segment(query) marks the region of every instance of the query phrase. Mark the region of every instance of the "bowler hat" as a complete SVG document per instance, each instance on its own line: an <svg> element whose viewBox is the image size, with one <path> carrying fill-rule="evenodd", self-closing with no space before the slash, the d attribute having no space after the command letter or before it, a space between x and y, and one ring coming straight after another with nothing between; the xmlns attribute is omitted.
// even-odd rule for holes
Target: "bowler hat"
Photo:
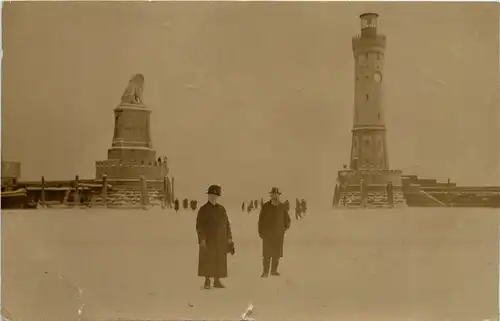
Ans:
<svg viewBox="0 0 500 321"><path fill-rule="evenodd" d="M273 187L269 193L270 194L277 194L281 195L282 194L279 189L280 188L274 187Z"/></svg>
<svg viewBox="0 0 500 321"><path fill-rule="evenodd" d="M221 196L221 187L218 185L211 185L208 189L207 194L212 194L216 195Z"/></svg>

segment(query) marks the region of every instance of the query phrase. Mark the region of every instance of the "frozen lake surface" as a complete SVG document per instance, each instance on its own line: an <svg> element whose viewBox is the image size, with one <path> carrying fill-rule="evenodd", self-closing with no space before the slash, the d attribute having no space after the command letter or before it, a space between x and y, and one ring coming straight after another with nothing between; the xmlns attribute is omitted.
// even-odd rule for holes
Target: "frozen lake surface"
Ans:
<svg viewBox="0 0 500 321"><path fill-rule="evenodd" d="M2 302L11 321L62 321L79 320L78 310L84 303L82 320L173 320L177 318L234 319L243 313L250 302L255 305L253 317L258 321L271 320L388 320L497 320L498 294L498 226L500 212L492 209L420 209L347 211L317 210L311 209L302 221L294 220L285 241L285 255L281 265L282 276L261 279L260 239L257 234L257 212L249 213L228 209L236 245L236 255L228 258L229 278L224 280L227 289L201 290L203 280L197 277L197 242L194 224L196 213L189 211L176 212L159 209L148 210L58 210L2 211Z"/></svg>

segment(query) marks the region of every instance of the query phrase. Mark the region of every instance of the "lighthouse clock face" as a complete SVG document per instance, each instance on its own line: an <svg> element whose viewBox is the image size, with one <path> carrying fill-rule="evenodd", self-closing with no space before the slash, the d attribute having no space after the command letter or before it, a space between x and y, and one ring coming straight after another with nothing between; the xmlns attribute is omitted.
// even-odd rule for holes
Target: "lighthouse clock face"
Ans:
<svg viewBox="0 0 500 321"><path fill-rule="evenodd" d="M379 72L375 72L377 73L374 73L373 78L375 82L380 83L382 80L382 76Z"/></svg>

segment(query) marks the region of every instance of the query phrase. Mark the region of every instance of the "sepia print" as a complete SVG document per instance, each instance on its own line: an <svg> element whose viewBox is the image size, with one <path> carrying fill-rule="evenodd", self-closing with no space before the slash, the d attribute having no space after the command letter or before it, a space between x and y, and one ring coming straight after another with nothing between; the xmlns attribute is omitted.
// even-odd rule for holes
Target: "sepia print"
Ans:
<svg viewBox="0 0 500 321"><path fill-rule="evenodd" d="M308 2L91 2L7 2L2 6L3 54L2 66L1 315L6 321L113 321L118 320L353 321L375 320L404 321L499 321L500 128L499 11L496 3Z"/></svg>

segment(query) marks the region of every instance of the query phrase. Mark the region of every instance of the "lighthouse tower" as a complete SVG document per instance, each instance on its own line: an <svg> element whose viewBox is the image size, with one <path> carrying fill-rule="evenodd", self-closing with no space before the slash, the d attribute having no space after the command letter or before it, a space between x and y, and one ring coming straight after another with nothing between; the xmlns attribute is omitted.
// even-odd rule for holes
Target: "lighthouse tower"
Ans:
<svg viewBox="0 0 500 321"><path fill-rule="evenodd" d="M401 170L390 170L386 137L386 127L384 119L384 103L383 94L384 74L383 69L386 44L386 37L377 32L378 14L374 13L365 13L360 15L361 33L352 38L352 48L354 59L355 82L354 113L349 167L339 171L334 196L334 207L395 207L405 204L402 192Z"/></svg>
<svg viewBox="0 0 500 321"><path fill-rule="evenodd" d="M352 146L350 160L350 168L355 170L372 168L381 169L389 169L386 139L386 130L383 109L383 78L384 55L386 44L386 36L377 34L377 21L378 15L374 13L366 13L360 16L361 22L361 34L352 38L352 47L355 63L355 87L354 110L354 125L352 131Z"/></svg>

